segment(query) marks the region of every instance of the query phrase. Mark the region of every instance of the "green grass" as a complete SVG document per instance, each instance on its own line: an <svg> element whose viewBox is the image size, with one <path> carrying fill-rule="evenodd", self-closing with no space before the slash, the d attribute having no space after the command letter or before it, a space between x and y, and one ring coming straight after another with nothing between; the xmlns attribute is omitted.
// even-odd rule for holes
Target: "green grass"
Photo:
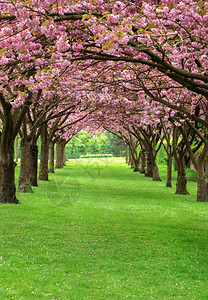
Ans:
<svg viewBox="0 0 208 300"><path fill-rule="evenodd" d="M34 188L34 194L17 194L23 205L0 205L1 220L0 238L0 299L106 299L204 299L208 299L208 203L196 203L196 182L188 182L189 196L183 196L175 195L175 189L165 188L165 166L161 167L160 171L163 182L154 182L138 173L133 173L131 169L125 165L123 159L110 158L95 160L70 160L64 169L57 170L55 174L50 174L50 182L40 182L38 188Z"/></svg>
<svg viewBox="0 0 208 300"><path fill-rule="evenodd" d="M88 154L86 155L81 155L80 158L105 158L108 157L106 158L113 157L113 155L111 154Z"/></svg>

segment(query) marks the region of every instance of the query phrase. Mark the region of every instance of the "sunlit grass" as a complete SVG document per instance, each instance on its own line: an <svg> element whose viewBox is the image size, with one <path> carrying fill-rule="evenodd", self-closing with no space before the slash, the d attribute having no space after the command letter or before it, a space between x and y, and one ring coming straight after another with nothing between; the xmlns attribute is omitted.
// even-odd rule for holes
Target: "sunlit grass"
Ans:
<svg viewBox="0 0 208 300"><path fill-rule="evenodd" d="M34 194L17 194L23 205L0 205L1 218L0 263L0 299L146 299L208 299L208 203L196 203L196 182L188 182L189 196L183 196L175 195L175 189L165 188L165 165L160 169L163 182L154 182L138 173L133 173L131 169L124 163L124 159L104 159L92 160L70 160L64 169L56 170L56 174L50 174L50 182L39 182L39 188L34 188Z"/></svg>

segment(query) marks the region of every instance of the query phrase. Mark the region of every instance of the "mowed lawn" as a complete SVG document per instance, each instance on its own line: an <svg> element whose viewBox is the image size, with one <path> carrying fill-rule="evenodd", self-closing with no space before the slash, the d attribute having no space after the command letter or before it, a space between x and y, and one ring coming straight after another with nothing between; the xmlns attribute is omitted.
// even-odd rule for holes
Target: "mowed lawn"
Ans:
<svg viewBox="0 0 208 300"><path fill-rule="evenodd" d="M175 179L173 189L165 188L165 175L166 171L164 165L160 170L163 182L152 182L150 178L146 178L141 174L135 173L124 163L124 159L114 159L84 160L70 160L64 169L56 170L56 174L50 174L50 182L39 182L39 187L34 189L34 194L17 194L22 205L0 205L0 299L106 299L189 299L204 300L208 299L208 203L196 203L196 182L188 182L189 196L183 196L175 195Z"/></svg>

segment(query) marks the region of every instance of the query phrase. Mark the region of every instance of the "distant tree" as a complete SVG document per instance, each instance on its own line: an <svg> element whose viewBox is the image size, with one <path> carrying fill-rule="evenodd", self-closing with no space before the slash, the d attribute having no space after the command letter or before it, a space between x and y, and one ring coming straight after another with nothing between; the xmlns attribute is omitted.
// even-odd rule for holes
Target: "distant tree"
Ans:
<svg viewBox="0 0 208 300"><path fill-rule="evenodd" d="M110 143L109 148L110 153L111 153L116 157L120 157L124 156L125 152L125 145L121 139L120 139L116 136L110 133L107 133L108 138Z"/></svg>

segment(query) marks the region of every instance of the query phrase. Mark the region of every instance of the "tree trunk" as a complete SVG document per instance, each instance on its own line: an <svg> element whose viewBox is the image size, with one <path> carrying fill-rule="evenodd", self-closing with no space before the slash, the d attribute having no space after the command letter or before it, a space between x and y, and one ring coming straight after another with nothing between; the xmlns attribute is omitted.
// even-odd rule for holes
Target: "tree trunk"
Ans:
<svg viewBox="0 0 208 300"><path fill-rule="evenodd" d="M30 144L27 140L23 139L21 141L21 156L20 169L18 190L24 193L27 192L32 192L32 190L30 180L30 165L31 161L30 148Z"/></svg>
<svg viewBox="0 0 208 300"><path fill-rule="evenodd" d="M148 146L146 149L146 170L145 177L153 177L153 172L152 159L151 150L147 148L149 148Z"/></svg>
<svg viewBox="0 0 208 300"><path fill-rule="evenodd" d="M16 197L16 189L14 180L15 178L15 168L16 164L14 161L14 145L12 149L12 147L5 153L0 153L0 203L9 203L16 204L18 203L18 199Z"/></svg>
<svg viewBox="0 0 208 300"><path fill-rule="evenodd" d="M134 172L139 172L139 159L136 148L135 147L133 144L130 144L129 153L130 153L131 161L131 168L135 169L132 171Z"/></svg>
<svg viewBox="0 0 208 300"><path fill-rule="evenodd" d="M153 179L151 180L156 181L161 181L159 174L159 170L156 160L156 158L155 158L152 165L153 177Z"/></svg>
<svg viewBox="0 0 208 300"><path fill-rule="evenodd" d="M139 169L141 174L145 174L145 168L146 162L145 151L143 150L141 150L139 154L140 158L140 168Z"/></svg>
<svg viewBox="0 0 208 300"><path fill-rule="evenodd" d="M65 166L68 159L67 158L66 152L65 149L65 144L64 146L64 166Z"/></svg>
<svg viewBox="0 0 208 300"><path fill-rule="evenodd" d="M38 180L48 181L48 147L47 130L47 126L48 125L44 124L41 129L41 150L40 161L39 176Z"/></svg>
<svg viewBox="0 0 208 300"><path fill-rule="evenodd" d="M131 166L132 164L132 156L130 148L130 146L128 146L129 148L129 153L128 151L129 157L128 162L128 166Z"/></svg>
<svg viewBox="0 0 208 300"><path fill-rule="evenodd" d="M18 162L18 142L19 138L17 135L15 142L15 162Z"/></svg>
<svg viewBox="0 0 208 300"><path fill-rule="evenodd" d="M132 168L134 167L133 164L133 158L132 153L130 147L129 148L129 161L128 165Z"/></svg>
<svg viewBox="0 0 208 300"><path fill-rule="evenodd" d="M22 123L24 117L28 110L29 104L30 106L32 96L32 92L29 92L27 97L22 108L18 113L19 116L16 118L16 114L11 113L12 105L7 101L2 93L0 93L1 113L1 122L0 145L0 203L13 203L18 204L18 199L16 198L15 175L15 168L16 164L14 161L14 147L15 139Z"/></svg>
<svg viewBox="0 0 208 300"><path fill-rule="evenodd" d="M167 162L167 176L166 183L166 187L171 187L172 189L172 155L168 155Z"/></svg>
<svg viewBox="0 0 208 300"><path fill-rule="evenodd" d="M38 161L38 146L33 144L31 144L30 147L30 160L31 158L30 167L30 182L32 186L38 186L37 177Z"/></svg>
<svg viewBox="0 0 208 300"><path fill-rule="evenodd" d="M198 161L197 178L197 202L207 202L208 200L208 184L206 179L206 175L204 169L204 160L201 160L199 157Z"/></svg>
<svg viewBox="0 0 208 300"><path fill-rule="evenodd" d="M125 159L126 157L126 162L128 165L129 161L129 147L126 143L126 150L125 155L126 153Z"/></svg>
<svg viewBox="0 0 208 300"><path fill-rule="evenodd" d="M54 173L54 143L50 143L50 149L49 154L50 152L49 161L49 173Z"/></svg>
<svg viewBox="0 0 208 300"><path fill-rule="evenodd" d="M56 143L56 168L63 168L64 164L64 146L63 141L60 141Z"/></svg>
<svg viewBox="0 0 208 300"><path fill-rule="evenodd" d="M132 172L139 172L139 161L140 160L136 159L134 161L134 171Z"/></svg>
<svg viewBox="0 0 208 300"><path fill-rule="evenodd" d="M130 165L131 169L134 169L135 167L135 163L133 157L131 155L131 161Z"/></svg>
<svg viewBox="0 0 208 300"><path fill-rule="evenodd" d="M186 168L185 164L184 159L179 159L177 162L177 174L178 172L177 179L176 190L176 194L183 195L187 195L189 194L187 190L187 181L186 172Z"/></svg>

